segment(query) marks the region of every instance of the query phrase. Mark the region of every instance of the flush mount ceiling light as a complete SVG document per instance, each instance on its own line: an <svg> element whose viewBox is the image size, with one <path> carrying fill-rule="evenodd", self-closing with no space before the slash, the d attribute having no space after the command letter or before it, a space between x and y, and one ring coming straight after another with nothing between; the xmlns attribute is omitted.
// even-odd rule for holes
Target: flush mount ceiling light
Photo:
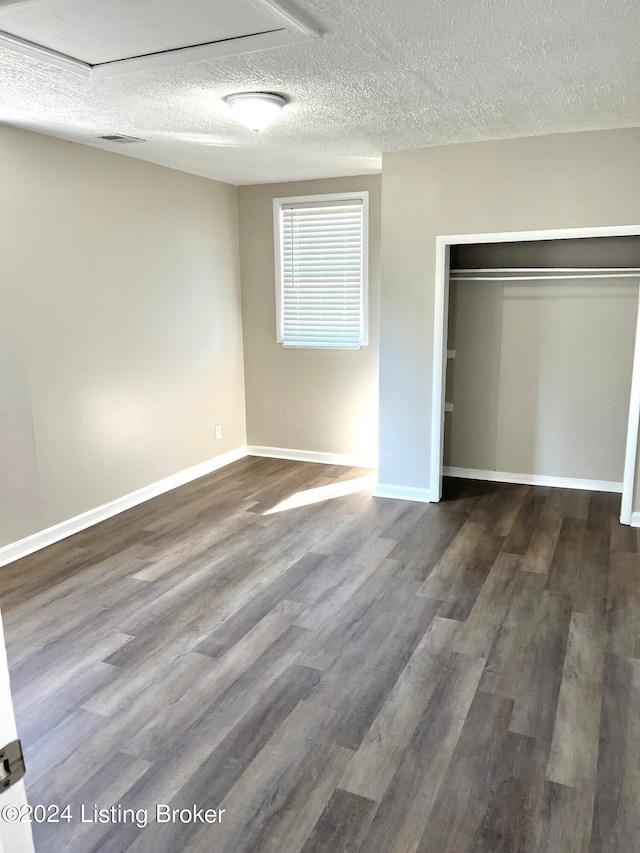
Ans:
<svg viewBox="0 0 640 853"><path fill-rule="evenodd" d="M280 94L261 92L245 92L227 95L224 100L228 105L236 119L247 126L252 131L257 132L261 131L273 122L287 102L286 98Z"/></svg>

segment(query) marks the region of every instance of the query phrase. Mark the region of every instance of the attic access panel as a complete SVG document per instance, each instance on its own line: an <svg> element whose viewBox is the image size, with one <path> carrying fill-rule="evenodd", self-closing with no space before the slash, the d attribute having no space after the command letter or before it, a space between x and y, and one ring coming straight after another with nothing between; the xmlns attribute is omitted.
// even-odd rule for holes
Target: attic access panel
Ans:
<svg viewBox="0 0 640 853"><path fill-rule="evenodd" d="M290 6L285 7L275 0L134 0L0 0L0 47L9 47L93 77L108 76L125 72L243 53L291 43L321 33Z"/></svg>

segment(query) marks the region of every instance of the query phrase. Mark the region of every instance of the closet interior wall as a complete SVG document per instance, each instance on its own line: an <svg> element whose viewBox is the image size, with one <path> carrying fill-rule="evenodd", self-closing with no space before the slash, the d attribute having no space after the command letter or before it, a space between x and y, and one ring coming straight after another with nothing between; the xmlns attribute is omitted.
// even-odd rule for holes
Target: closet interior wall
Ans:
<svg viewBox="0 0 640 853"><path fill-rule="evenodd" d="M508 281L490 280L482 281L450 280L448 350L456 355L447 362L446 399L450 410L445 416L444 473L475 476L494 474L491 478L545 477L575 480L579 487L605 486L612 491L622 491L622 486L640 278L581 278ZM552 271L567 268L603 269L640 268L640 237L602 238L452 246L450 270L509 269L543 268Z"/></svg>

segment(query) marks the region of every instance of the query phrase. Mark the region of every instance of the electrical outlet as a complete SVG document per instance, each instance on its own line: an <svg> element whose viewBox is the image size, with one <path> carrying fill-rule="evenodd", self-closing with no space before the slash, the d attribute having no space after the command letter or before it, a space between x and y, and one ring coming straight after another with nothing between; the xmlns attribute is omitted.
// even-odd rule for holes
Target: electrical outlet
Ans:
<svg viewBox="0 0 640 853"><path fill-rule="evenodd" d="M220 440L222 437L222 429L220 425L217 425L215 429L215 434L216 440Z"/></svg>

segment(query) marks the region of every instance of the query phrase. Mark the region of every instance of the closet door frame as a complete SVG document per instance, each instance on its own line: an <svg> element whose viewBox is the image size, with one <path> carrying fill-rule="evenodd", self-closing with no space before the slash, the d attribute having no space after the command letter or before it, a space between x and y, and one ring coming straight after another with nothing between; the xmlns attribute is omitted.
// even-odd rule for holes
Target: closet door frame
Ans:
<svg viewBox="0 0 640 853"><path fill-rule="evenodd" d="M431 471L430 502L439 502L442 495L442 478L444 443L445 392L446 385L450 247L454 245L604 237L640 236L640 225L543 230L533 231L446 235L436 237L435 302L432 396L431 453L430 467ZM622 524L640 527L640 513L633 513L633 505L640 424L640 312L639 308L636 330L627 434L620 520Z"/></svg>

